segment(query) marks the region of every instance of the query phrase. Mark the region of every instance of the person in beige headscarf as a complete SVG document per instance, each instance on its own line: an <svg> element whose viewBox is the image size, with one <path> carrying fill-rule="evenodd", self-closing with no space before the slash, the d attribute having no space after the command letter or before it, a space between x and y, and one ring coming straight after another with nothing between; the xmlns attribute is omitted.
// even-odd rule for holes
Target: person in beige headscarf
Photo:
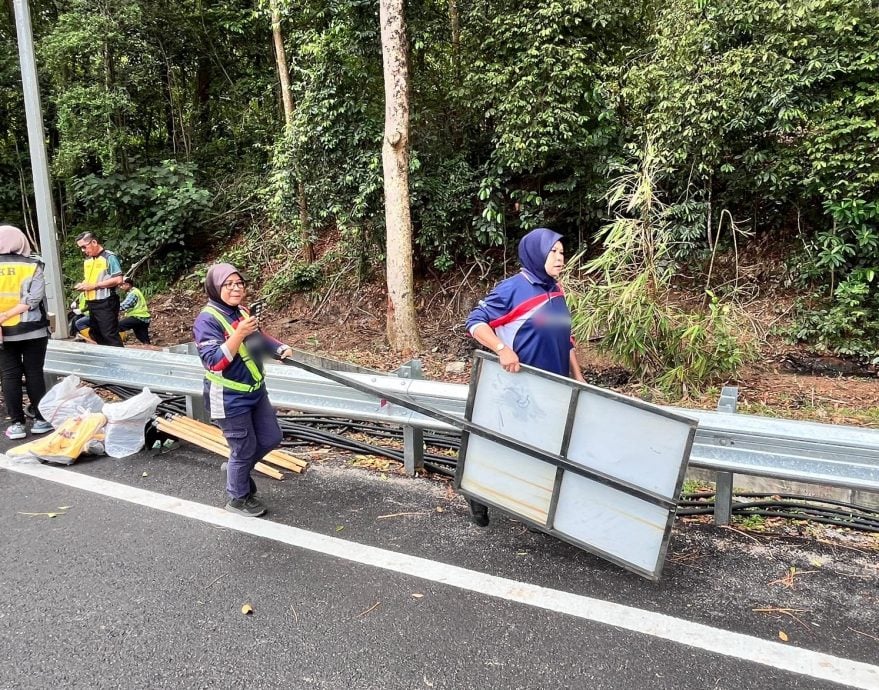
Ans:
<svg viewBox="0 0 879 690"><path fill-rule="evenodd" d="M32 256L29 240L18 228L11 225L0 225L0 331L3 335L0 350L0 383L11 423L6 430L6 436L11 439L21 439L27 436L23 406L21 381L24 374L27 393L36 416L31 433L40 434L52 431L53 427L41 417L37 406L45 393L45 384L43 371L49 335L49 324L46 307L43 263L38 257Z"/></svg>

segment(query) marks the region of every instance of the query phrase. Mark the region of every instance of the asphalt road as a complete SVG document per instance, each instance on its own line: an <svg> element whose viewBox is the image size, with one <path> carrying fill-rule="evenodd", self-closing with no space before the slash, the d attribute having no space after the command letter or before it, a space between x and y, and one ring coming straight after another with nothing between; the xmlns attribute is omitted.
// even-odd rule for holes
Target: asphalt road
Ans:
<svg viewBox="0 0 879 690"><path fill-rule="evenodd" d="M103 458L52 471L54 476L106 480L140 495L172 497L170 512L109 495L98 485L88 490L7 469L0 469L0 544L5 559L0 574L0 688L209 688L231 686L254 688L840 688L814 672L810 652L802 651L803 669L788 670L743 659L736 649L708 651L698 642L681 644L678 630L697 625L706 642L731 632L744 634L758 646L769 643L874 665L879 661L879 556L854 542L829 544L807 539L769 539L708 527L677 525L662 580L655 584L498 514L486 530L470 525L463 501L442 480L406 478L353 468L340 459L320 461L302 476L290 475L282 482L258 477L259 492L279 529L343 544L336 555L251 533L237 524L264 522L241 518L233 525L196 518L190 507L223 505L220 458L183 446L160 455L147 452L122 460ZM345 553L344 545L373 547L470 572L475 582L485 574L575 598L609 602L668 617L651 635L600 622L564 609L556 610L434 579L430 566L421 572L355 561ZM879 687L879 676L868 673L857 677L862 687Z"/></svg>

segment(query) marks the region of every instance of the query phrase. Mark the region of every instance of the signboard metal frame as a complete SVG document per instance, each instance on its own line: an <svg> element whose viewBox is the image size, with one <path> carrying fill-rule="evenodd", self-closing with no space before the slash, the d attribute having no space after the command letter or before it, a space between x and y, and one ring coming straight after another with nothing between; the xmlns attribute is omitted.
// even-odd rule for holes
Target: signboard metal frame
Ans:
<svg viewBox="0 0 879 690"><path fill-rule="evenodd" d="M677 505L676 499L681 489L698 422L693 419L623 395L528 366L521 366L524 373L566 384L572 389L559 455L551 453L487 430L472 423L476 394L486 361L498 362L496 356L485 352L475 352L471 376L471 383L467 401L454 487L465 497L478 501L539 529L555 537L654 581L659 580L668 548ZM675 482L673 496L664 496L639 486L571 462L567 457L580 394L584 391L687 425L689 429ZM571 472L631 495L640 500L663 508L667 514L655 566L651 569L646 569L553 528L562 481L566 472ZM554 464L557 468L546 524L542 524L512 511L493 500L461 487L466 466L471 434L476 434L542 461Z"/></svg>

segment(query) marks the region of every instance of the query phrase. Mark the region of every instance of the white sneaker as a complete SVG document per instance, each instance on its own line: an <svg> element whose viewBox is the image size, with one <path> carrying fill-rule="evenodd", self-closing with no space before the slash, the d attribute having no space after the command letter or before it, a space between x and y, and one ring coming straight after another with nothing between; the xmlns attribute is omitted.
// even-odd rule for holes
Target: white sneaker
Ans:
<svg viewBox="0 0 879 690"><path fill-rule="evenodd" d="M26 438L27 434L25 425L19 421L8 426L4 434L11 440L16 440Z"/></svg>
<svg viewBox="0 0 879 690"><path fill-rule="evenodd" d="M34 434L43 434L48 433L54 431L54 428L51 424L44 420L37 420L32 424L31 431Z"/></svg>

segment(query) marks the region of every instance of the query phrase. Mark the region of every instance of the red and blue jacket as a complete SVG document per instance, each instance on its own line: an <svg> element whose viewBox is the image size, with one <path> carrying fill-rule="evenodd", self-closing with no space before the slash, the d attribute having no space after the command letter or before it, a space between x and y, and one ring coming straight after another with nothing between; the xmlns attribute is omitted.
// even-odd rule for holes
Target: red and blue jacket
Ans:
<svg viewBox="0 0 879 690"><path fill-rule="evenodd" d="M207 371L221 374L225 379L249 386L256 384L250 370L240 355L231 353L225 342L230 336L216 317L207 312L201 312L196 319L192 329L199 356ZM264 383L251 391L245 392L231 389L206 378L204 382L204 401L211 419L230 418L250 411L267 393ZM263 370L262 359L267 354L278 356L286 346L271 336L258 331L246 337L244 344L261 374ZM248 314L247 308L232 307L216 300L209 300L209 305L224 315L234 330Z"/></svg>
<svg viewBox="0 0 879 690"><path fill-rule="evenodd" d="M524 271L501 282L478 305L468 316L466 327L470 335L481 324L488 324L500 339L517 354L521 363L564 376L570 376L570 352L573 346L571 335L571 315L563 293L558 283L553 282L550 287L533 280Z"/></svg>

